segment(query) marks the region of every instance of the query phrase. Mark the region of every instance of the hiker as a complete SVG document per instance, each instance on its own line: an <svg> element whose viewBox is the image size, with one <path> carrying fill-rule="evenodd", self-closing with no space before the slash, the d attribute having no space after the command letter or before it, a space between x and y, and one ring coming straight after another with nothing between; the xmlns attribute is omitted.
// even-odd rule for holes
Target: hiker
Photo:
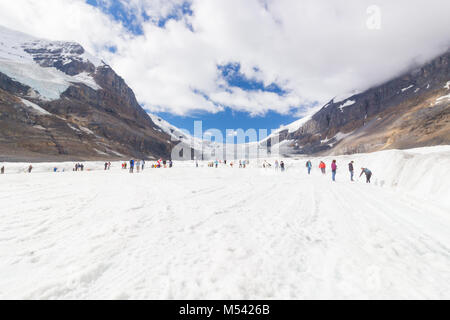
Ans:
<svg viewBox="0 0 450 320"><path fill-rule="evenodd" d="M199 164L197 160L196 162L196 168L200 167L199 166Z"/></svg>
<svg viewBox="0 0 450 320"><path fill-rule="evenodd" d="M142 171L144 171L145 167L145 160L142 160Z"/></svg>
<svg viewBox="0 0 450 320"><path fill-rule="evenodd" d="M84 165L82 164L80 165L81 171L84 171Z"/></svg>
<svg viewBox="0 0 450 320"><path fill-rule="evenodd" d="M5 172L5 168L3 165L0 170L0 174L4 174Z"/></svg>
<svg viewBox="0 0 450 320"><path fill-rule="evenodd" d="M130 167L129 172L132 173L134 172L134 160L132 160L134 159L130 160Z"/></svg>
<svg viewBox="0 0 450 320"><path fill-rule="evenodd" d="M333 160L331 165L332 173L332 181L334 181L335 183L336 179L335 181L337 171L337 167L336 160Z"/></svg>
<svg viewBox="0 0 450 320"><path fill-rule="evenodd" d="M28 173L31 173L33 168L31 164L30 165L28 168Z"/></svg>
<svg viewBox="0 0 450 320"><path fill-rule="evenodd" d="M308 160L306 164L307 169L308 171L308 175L310 175L312 167L312 164L310 160Z"/></svg>
<svg viewBox="0 0 450 320"><path fill-rule="evenodd" d="M141 172L140 171L140 167L141 165L139 160L137 160L136 165L137 173Z"/></svg>
<svg viewBox="0 0 450 320"><path fill-rule="evenodd" d="M284 172L285 170L285 165L283 161L282 160L280 164L281 172Z"/></svg>
<svg viewBox="0 0 450 320"><path fill-rule="evenodd" d="M277 159L275 162L275 170L278 171L279 167L279 163Z"/></svg>
<svg viewBox="0 0 450 320"><path fill-rule="evenodd" d="M108 163L106 161L104 164L104 170L106 171L108 167Z"/></svg>
<svg viewBox="0 0 450 320"><path fill-rule="evenodd" d="M366 176L366 183L370 183L371 175L372 177L372 172L367 168L361 168L362 170L360 176L361 177L364 173Z"/></svg>
<svg viewBox="0 0 450 320"><path fill-rule="evenodd" d="M354 165L353 167L354 161L352 161L347 165L349 166L349 170L351 178L352 183L354 181L353 176L354 178Z"/></svg>
<svg viewBox="0 0 450 320"><path fill-rule="evenodd" d="M326 173L326 165L322 160L319 165L319 169L320 168L323 175L327 174Z"/></svg>
<svg viewBox="0 0 450 320"><path fill-rule="evenodd" d="M169 162L169 168L173 168L173 162L171 159Z"/></svg>

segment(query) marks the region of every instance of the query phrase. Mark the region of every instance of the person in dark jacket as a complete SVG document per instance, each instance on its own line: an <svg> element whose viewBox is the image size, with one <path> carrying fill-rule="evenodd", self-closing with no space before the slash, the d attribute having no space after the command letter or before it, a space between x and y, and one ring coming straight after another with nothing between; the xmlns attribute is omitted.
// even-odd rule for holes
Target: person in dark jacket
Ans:
<svg viewBox="0 0 450 320"><path fill-rule="evenodd" d="M135 162L132 158L132 160L130 160L130 173L133 173L134 171L134 166Z"/></svg>
<svg viewBox="0 0 450 320"><path fill-rule="evenodd" d="M0 170L0 174L4 174L5 172L5 168L3 165Z"/></svg>
<svg viewBox="0 0 450 320"><path fill-rule="evenodd" d="M280 164L281 172L284 172L285 170L285 165L283 161L282 160Z"/></svg>
<svg viewBox="0 0 450 320"><path fill-rule="evenodd" d="M367 168L361 168L362 170L360 176L361 177L364 173L366 176L366 183L370 183L371 175L372 177L372 172Z"/></svg>
<svg viewBox="0 0 450 320"><path fill-rule="evenodd" d="M349 170L351 178L352 183L354 181L353 177L354 179L354 165L353 167L354 161L352 161L347 165L349 166Z"/></svg>

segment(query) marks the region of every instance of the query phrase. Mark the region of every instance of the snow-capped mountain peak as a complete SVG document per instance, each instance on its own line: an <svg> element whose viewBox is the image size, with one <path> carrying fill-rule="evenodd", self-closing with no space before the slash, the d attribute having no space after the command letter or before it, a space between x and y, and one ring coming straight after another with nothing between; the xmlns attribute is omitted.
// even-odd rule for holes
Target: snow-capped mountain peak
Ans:
<svg viewBox="0 0 450 320"><path fill-rule="evenodd" d="M37 38L15 31L0 26L0 72L6 75L12 79L28 86L34 90L33 96L39 96L45 100L55 100L60 98L61 93L65 91L71 84L82 83L97 91L100 87L92 76L98 67L102 65L102 61L87 53L82 46L74 42L52 41Z"/></svg>

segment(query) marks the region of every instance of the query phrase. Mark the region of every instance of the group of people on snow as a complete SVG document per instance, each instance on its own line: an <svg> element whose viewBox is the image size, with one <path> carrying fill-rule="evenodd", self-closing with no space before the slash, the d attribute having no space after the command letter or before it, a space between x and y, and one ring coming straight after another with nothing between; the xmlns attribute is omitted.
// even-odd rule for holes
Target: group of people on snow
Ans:
<svg viewBox="0 0 450 320"><path fill-rule="evenodd" d="M366 177L366 183L370 183L371 181L372 173L370 169L362 167L361 169L360 178L364 173ZM333 160L331 164L332 177L332 181L336 182L336 176L338 167L337 165L337 161ZM354 161L351 161L348 165L348 167L350 175L350 179L353 183L354 179ZM320 169L323 175L327 174L326 173L326 166L325 162L321 161L320 161L319 165L319 169ZM312 167L312 163L309 159L306 163L306 167L308 171L308 174L311 174Z"/></svg>
<svg viewBox="0 0 450 320"><path fill-rule="evenodd" d="M134 173L135 171L138 173L142 171L144 171L146 163L145 160L137 160L131 159L128 164L127 162L122 163L122 169L126 171L128 167L130 173ZM156 163L151 165L151 168L168 168L166 167L172 168L173 166L173 161L171 160L168 161L160 159Z"/></svg>
<svg viewBox="0 0 450 320"><path fill-rule="evenodd" d="M79 163L77 163L77 165L76 163L73 171L84 171L84 165Z"/></svg>
<svg viewBox="0 0 450 320"><path fill-rule="evenodd" d="M278 160L275 160L275 169L276 171L281 170L281 172L284 172L285 170L285 165L284 161L279 162Z"/></svg>
<svg viewBox="0 0 450 320"><path fill-rule="evenodd" d="M214 168L218 168L220 164L221 166L222 164L226 166L227 166L227 160L218 160L216 159L215 161L211 161L207 163L207 167ZM239 168L246 168L249 166L250 162L249 160L239 160L236 164L232 162L232 161L228 163L231 168L232 168L236 165L239 164ZM199 167L199 163L197 159L194 165L198 168Z"/></svg>

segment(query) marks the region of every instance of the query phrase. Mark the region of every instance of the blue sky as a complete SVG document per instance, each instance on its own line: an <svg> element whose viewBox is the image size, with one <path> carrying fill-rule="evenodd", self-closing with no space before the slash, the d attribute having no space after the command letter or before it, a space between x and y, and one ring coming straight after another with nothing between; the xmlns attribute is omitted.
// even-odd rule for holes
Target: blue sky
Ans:
<svg viewBox="0 0 450 320"><path fill-rule="evenodd" d="M194 121L203 120L203 130L214 128L221 130L225 138L227 129L242 129L246 130L252 128L257 130L264 129L271 130L290 123L300 118L294 114L301 109L301 105L294 108L287 114L281 114L273 111L269 111L261 115L252 115L248 112L242 111L237 111L225 105L221 105L224 111L215 113L209 113L204 111L192 112L187 116L180 116L165 112L153 112L177 127L193 132L194 125ZM229 63L217 66L218 72L226 82L228 88L239 88L245 91L270 92L282 96L286 95L288 92L279 85L275 83L266 85L261 81L246 78L242 72L240 63L236 62L229 62ZM87 3L102 10L116 20L120 22L134 35L142 35L143 31L141 25L136 21L148 21L150 18L143 12L140 17L136 17L136 13L131 12L125 9L120 1L112 1L108 7L103 0L87 0ZM157 22L158 27L164 28L166 23L171 19L179 20L182 15L193 15L189 3L186 2L177 7L165 17L160 17ZM111 47L110 50L115 53L116 48ZM205 96L206 99L210 98Z"/></svg>

